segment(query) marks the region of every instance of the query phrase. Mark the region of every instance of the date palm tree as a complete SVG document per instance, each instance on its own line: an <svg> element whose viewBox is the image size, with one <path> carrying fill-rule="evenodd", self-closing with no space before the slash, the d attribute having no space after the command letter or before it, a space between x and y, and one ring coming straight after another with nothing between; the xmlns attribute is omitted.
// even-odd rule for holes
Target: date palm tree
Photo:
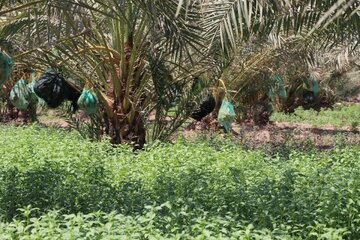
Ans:
<svg viewBox="0 0 360 240"><path fill-rule="evenodd" d="M327 36L348 37L359 33L359 1L329 0L322 1L310 0L299 1L295 0L164 0L84 0L80 1L70 0L29 0L25 1L5 1L0 6L0 15L7 18L0 28L0 39L21 39L16 45L27 46L14 58L19 62L41 69L50 66L61 68L67 73L95 91L99 97L102 108L98 114L105 126L105 130L116 143L132 142L141 147L146 139L146 129L151 129L152 138L167 139L173 131L181 126L198 102L203 88L217 80L233 59L235 50L244 42L256 35L267 36L282 33L291 34L305 31L310 37L321 31L327 31ZM203 81L200 88L191 87L195 75L207 80ZM147 127L145 120L151 115L157 120Z"/></svg>

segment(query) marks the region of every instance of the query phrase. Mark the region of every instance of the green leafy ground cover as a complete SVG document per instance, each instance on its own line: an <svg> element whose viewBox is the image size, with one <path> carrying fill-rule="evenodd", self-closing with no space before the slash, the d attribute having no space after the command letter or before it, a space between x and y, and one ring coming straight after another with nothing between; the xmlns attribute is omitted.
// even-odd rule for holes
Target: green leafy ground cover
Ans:
<svg viewBox="0 0 360 240"><path fill-rule="evenodd" d="M294 114L288 114L277 112L272 115L271 118L272 121L281 122L300 123L311 124L315 126L325 126L346 127L350 127L354 130L360 126L360 104L346 105L339 104L335 105L333 110L329 109L324 109L319 112L311 109L309 110L305 110L301 107L295 110Z"/></svg>
<svg viewBox="0 0 360 240"><path fill-rule="evenodd" d="M231 139L218 138L207 141L198 140L190 141L180 140L174 144L155 144L144 151L134 152L128 147L113 147L105 141L100 143L85 141L78 133L52 129L46 129L34 125L30 127L0 126L0 239L214 239L360 239L360 147L337 147L329 152L320 152L313 148L289 151L285 154L269 154L260 150L246 150Z"/></svg>

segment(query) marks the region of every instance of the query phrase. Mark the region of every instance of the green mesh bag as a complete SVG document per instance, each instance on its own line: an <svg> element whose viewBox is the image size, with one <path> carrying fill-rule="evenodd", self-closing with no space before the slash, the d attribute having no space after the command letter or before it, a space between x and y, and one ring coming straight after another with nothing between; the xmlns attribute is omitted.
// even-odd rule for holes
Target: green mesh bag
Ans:
<svg viewBox="0 0 360 240"><path fill-rule="evenodd" d="M311 91L314 93L315 97L319 94L320 90L320 87L318 82L313 74L311 74L308 79L308 80L307 84Z"/></svg>
<svg viewBox="0 0 360 240"><path fill-rule="evenodd" d="M287 94L285 86L283 79L280 75L275 74L271 76L271 78L274 82L275 87L277 90L277 94L280 98L285 99L287 98Z"/></svg>
<svg viewBox="0 0 360 240"><path fill-rule="evenodd" d="M287 97L287 93L285 88L284 85L280 85L282 86L279 86L278 93L279 97L283 99L286 99Z"/></svg>
<svg viewBox="0 0 360 240"><path fill-rule="evenodd" d="M22 80L17 81L15 85L13 87L10 93L10 100L15 107L21 110L26 110L28 106L32 101L32 96L31 91L28 85L25 80L21 79Z"/></svg>
<svg viewBox="0 0 360 240"><path fill-rule="evenodd" d="M223 100L218 115L218 120L221 125L225 128L226 132L230 132L232 128L231 125L235 118L236 118L236 114L234 108L234 107L231 103L226 100Z"/></svg>
<svg viewBox="0 0 360 240"><path fill-rule="evenodd" d="M91 91L84 88L77 102L79 107L79 108L84 109L85 112L90 115L96 113L98 109L99 105L99 101L96 95L96 94Z"/></svg>
<svg viewBox="0 0 360 240"><path fill-rule="evenodd" d="M4 52L0 51L0 87L4 84L5 84L8 79L9 79L10 75L12 72L14 63L11 57L10 57L6 54Z"/></svg>
<svg viewBox="0 0 360 240"><path fill-rule="evenodd" d="M272 88L271 86L267 94L267 96L272 100L270 101L275 101L275 94L273 86Z"/></svg>

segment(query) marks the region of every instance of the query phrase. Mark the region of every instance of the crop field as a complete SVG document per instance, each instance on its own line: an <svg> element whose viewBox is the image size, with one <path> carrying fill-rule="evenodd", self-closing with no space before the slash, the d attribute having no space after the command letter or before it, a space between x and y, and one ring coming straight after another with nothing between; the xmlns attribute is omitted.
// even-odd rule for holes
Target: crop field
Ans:
<svg viewBox="0 0 360 240"><path fill-rule="evenodd" d="M286 154L270 153L261 150L246 150L230 138L218 136L207 141L179 139L175 144L155 143L142 151L133 151L131 147L110 145L106 140L99 143L85 140L77 133L33 125L28 127L1 126L0 165L0 239L7 239L360 239L360 147L339 145L325 153L309 147L306 151L293 149Z"/></svg>

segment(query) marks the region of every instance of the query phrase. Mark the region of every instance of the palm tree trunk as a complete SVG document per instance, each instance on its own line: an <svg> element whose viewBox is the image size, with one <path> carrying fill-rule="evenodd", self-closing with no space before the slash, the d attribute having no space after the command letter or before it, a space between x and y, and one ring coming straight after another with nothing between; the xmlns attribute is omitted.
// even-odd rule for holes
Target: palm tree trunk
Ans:
<svg viewBox="0 0 360 240"><path fill-rule="evenodd" d="M113 100L112 106L113 118L108 120L110 127L110 134L112 138L112 143L117 144L124 143L128 143L134 146L135 149L142 149L146 141L146 134L145 123L143 119L140 106L135 106L133 105L135 93L140 81L141 83L141 78L134 84L130 90L126 91L127 81L129 81L129 74L131 71L129 62L131 55L132 47L132 41L130 38L125 45L125 71L121 73L120 66L116 66L117 73L121 88L118 90L121 94L116 94L117 89L114 88L113 79L108 82L109 92L107 96ZM138 66L132 74L135 75L138 71L142 71L142 67L138 67Z"/></svg>

